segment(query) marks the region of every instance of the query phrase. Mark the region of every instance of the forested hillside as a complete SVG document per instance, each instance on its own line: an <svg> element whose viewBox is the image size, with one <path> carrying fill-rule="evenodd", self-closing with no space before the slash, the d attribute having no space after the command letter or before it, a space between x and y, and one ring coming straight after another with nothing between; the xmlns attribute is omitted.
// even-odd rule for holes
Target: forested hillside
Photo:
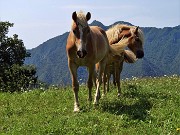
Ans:
<svg viewBox="0 0 180 135"><path fill-rule="evenodd" d="M160 76L165 75L180 74L180 24L179 26L173 27L158 28L152 27L146 27L142 28L145 36L145 43L144 48L145 52L145 56L142 60L138 60L135 64L124 64L124 68L122 74L122 78L129 78L133 76L139 77L150 76ZM37 47L28 51L31 53L31 57L26 59L26 63L35 65L37 68L37 73L40 80L50 84L56 84L61 85L66 84L70 84L71 80L67 64L67 58L65 49L67 36L68 36L68 32L67 32L59 36L53 38L43 43ZM79 68L79 78L81 82L85 82L87 73L85 68ZM123 23L131 25L130 23L124 22L117 22L113 24L108 26L104 26L101 22L94 21L89 25L96 25L101 27L106 30L111 26L117 23Z"/></svg>

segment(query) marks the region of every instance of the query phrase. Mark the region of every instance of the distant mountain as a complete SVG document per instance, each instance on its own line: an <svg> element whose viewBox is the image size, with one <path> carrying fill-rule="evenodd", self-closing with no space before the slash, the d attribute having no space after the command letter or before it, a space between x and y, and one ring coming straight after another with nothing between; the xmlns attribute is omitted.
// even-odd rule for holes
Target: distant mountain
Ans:
<svg viewBox="0 0 180 135"><path fill-rule="evenodd" d="M115 22L114 24L107 26L105 26L100 22L96 20L95 20L89 25L92 26L98 26L104 29L105 30L106 30L112 26L117 24L121 24L132 25L131 23L122 21Z"/></svg>
<svg viewBox="0 0 180 135"><path fill-rule="evenodd" d="M142 60L138 60L135 64L130 64L124 63L124 66L121 78L129 78L133 76L139 77L150 76L157 76L177 74L180 75L180 25L175 27L168 27L162 28L148 27L142 28L145 36L145 43L144 48L145 52L145 56ZM70 84L71 80L69 71L67 63L67 58L65 49L68 32L53 38L43 43L37 47L28 51L31 53L31 57L26 59L25 64L34 64L37 68L37 73L40 80L50 84L57 84L61 85L66 84ZM86 69L82 67L78 69L78 75L80 82L85 82L87 77L87 73ZM113 24L109 26L105 26L100 22L95 20L89 25L94 25L99 26L106 30L111 26L118 23L132 25L131 23L120 21Z"/></svg>

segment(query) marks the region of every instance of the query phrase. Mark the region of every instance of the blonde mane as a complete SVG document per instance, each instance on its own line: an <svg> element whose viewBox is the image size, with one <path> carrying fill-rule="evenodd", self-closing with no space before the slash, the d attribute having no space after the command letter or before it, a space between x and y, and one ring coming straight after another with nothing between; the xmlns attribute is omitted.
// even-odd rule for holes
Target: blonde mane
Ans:
<svg viewBox="0 0 180 135"><path fill-rule="evenodd" d="M123 51L124 53L125 46L126 48L129 42L129 39L128 38L124 38L122 39L117 43L111 45L110 51L113 52L113 55L117 55L121 56L122 54Z"/></svg>
<svg viewBox="0 0 180 135"><path fill-rule="evenodd" d="M107 36L110 43L111 42L118 41L118 37L121 32L125 29L130 29L131 33L132 33L134 29L135 31L136 26L131 26L123 24L117 24L113 26L106 31ZM140 40L141 40L143 46L144 44L144 35L141 29L138 29L138 35Z"/></svg>

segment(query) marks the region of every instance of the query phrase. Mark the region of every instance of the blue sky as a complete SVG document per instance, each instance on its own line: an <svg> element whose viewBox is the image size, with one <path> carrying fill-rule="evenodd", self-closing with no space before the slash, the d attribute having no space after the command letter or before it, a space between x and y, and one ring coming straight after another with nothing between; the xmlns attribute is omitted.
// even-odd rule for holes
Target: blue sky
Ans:
<svg viewBox="0 0 180 135"><path fill-rule="evenodd" d="M180 25L180 0L61 0L24 0L0 0L0 21L9 21L14 24L14 27L10 29L9 35L18 34L20 39L22 39L27 49L30 49L36 47L49 39L62 34L65 32L70 31L71 19L72 12L82 10L86 13L86 12L90 11L92 16L89 22L90 23L94 20L101 21L105 25L109 25L117 21L126 21L138 26L143 27L156 27L160 28L167 27L172 27Z"/></svg>

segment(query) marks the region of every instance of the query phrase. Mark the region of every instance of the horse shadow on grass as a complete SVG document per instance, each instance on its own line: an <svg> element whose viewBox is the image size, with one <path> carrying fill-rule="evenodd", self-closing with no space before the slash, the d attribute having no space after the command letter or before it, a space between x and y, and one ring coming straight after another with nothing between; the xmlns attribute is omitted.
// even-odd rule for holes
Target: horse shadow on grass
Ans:
<svg viewBox="0 0 180 135"><path fill-rule="evenodd" d="M126 115L131 119L136 120L140 120L145 121L150 116L149 113L153 105L152 104L148 99L149 99L149 96L138 92L138 87L135 85L129 85L127 89L129 90L127 92L123 94L123 96L111 101L105 100L102 101L100 105L100 107L104 112L108 112L115 115ZM137 99L133 101L130 100L133 99ZM123 100L126 100L126 102L123 102Z"/></svg>

